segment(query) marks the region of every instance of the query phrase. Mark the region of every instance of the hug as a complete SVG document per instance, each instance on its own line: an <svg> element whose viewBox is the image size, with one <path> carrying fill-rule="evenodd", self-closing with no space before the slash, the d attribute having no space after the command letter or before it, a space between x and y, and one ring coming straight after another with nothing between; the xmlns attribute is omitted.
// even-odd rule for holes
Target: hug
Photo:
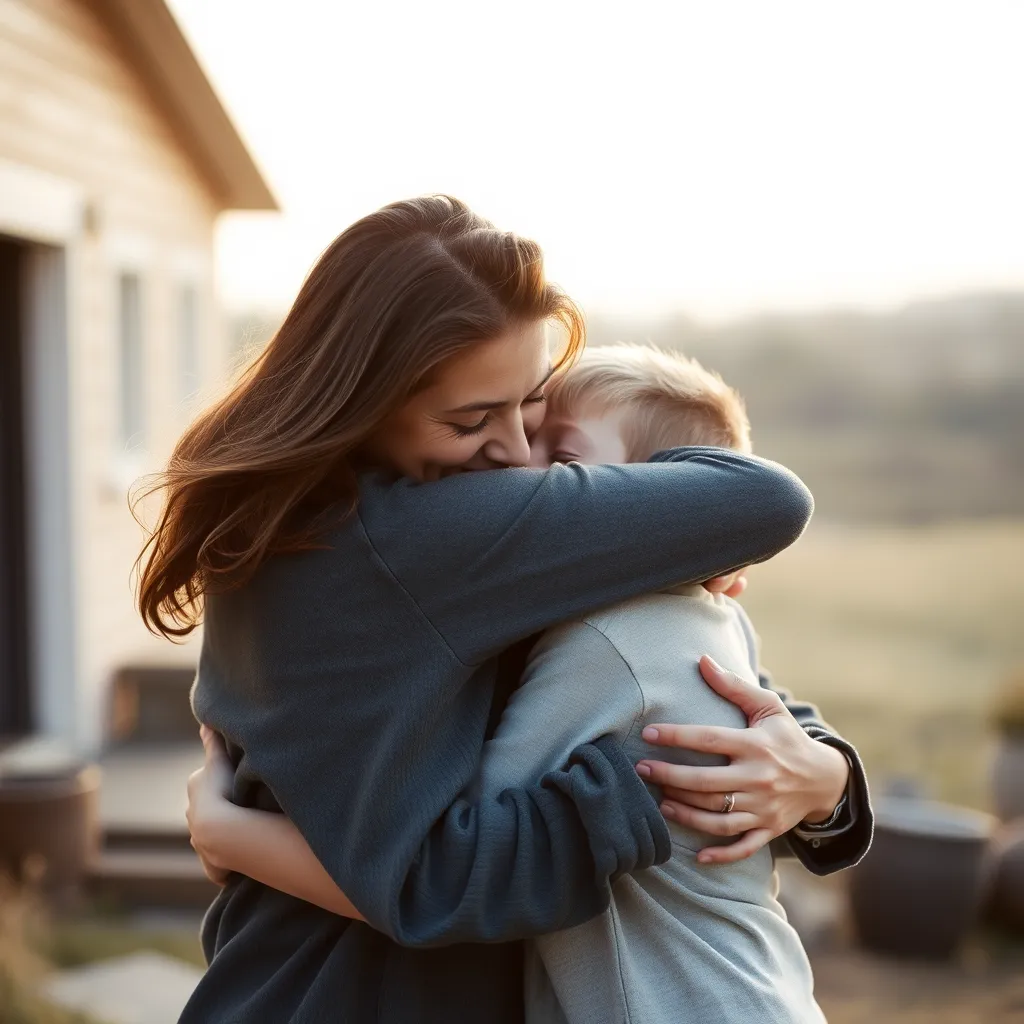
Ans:
<svg viewBox="0 0 1024 1024"><path fill-rule="evenodd" d="M816 709L773 689L758 661L756 634L738 602L746 567L777 555L799 538L813 511L810 493L790 471L752 455L743 402L718 378L684 357L626 345L584 352L584 321L574 302L546 279L538 245L497 228L449 196L395 202L353 224L322 254L275 337L226 397L202 415L179 441L163 479L164 510L144 552L139 607L151 629L173 638L204 624L193 706L207 745L208 765L189 782L194 846L223 887L202 925L208 970L180 1019L187 1024L493 1022L499 1023L821 1022L806 956L777 899L773 856L790 853L819 875L856 864L870 845L873 818L858 753L819 719Z"/></svg>

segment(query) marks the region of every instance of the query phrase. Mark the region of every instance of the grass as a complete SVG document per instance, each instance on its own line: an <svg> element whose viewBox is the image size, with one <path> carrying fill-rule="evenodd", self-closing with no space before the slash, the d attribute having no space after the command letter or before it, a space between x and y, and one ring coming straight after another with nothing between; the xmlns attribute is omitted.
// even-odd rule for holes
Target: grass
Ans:
<svg viewBox="0 0 1024 1024"><path fill-rule="evenodd" d="M820 705L826 718L860 748L877 791L890 777L903 776L918 780L932 796L983 808L988 806L987 768L995 740L988 719L999 686L1024 663L1024 521L978 521L912 528L845 526L816 522L794 548L766 564L752 568L745 604L763 640L763 659L779 684Z"/></svg>
<svg viewBox="0 0 1024 1024"><path fill-rule="evenodd" d="M182 921L148 922L106 913L102 909L84 904L73 913L58 914L47 909L44 902L26 890L17 888L0 875L0 1024L103 1024L85 1015L68 1011L50 1004L38 995L40 984L49 972L150 949L204 968L196 922L189 917Z"/></svg>
<svg viewBox="0 0 1024 1024"><path fill-rule="evenodd" d="M87 914L55 920L50 926L40 948L56 967L70 968L97 961L147 950L173 957L204 969L206 965L198 938L198 924L190 924L184 927L150 925L125 918Z"/></svg>
<svg viewBox="0 0 1024 1024"><path fill-rule="evenodd" d="M100 1024L83 1015L69 1012L46 1002L35 993L37 985L51 967L42 951L47 929L47 920L41 905L27 895L19 891L5 879L0 878L0 1020L5 1024Z"/></svg>

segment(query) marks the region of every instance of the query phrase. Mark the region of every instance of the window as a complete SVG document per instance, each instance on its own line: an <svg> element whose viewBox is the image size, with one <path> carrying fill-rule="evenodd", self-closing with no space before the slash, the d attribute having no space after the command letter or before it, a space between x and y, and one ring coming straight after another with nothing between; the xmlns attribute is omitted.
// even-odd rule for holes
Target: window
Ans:
<svg viewBox="0 0 1024 1024"><path fill-rule="evenodd" d="M200 390L199 309L198 291L195 285L189 284L181 287L178 296L178 371L179 385L178 398L183 405L188 404Z"/></svg>
<svg viewBox="0 0 1024 1024"><path fill-rule="evenodd" d="M143 339L140 277L135 273L121 273L118 284L119 306L120 431L119 439L122 446L132 448L143 445L145 423Z"/></svg>

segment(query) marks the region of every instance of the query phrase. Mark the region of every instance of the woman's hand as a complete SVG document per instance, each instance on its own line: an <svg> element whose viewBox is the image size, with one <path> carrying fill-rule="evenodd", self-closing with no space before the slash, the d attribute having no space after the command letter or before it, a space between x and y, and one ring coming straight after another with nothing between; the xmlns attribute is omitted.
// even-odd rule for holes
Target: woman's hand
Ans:
<svg viewBox="0 0 1024 1024"><path fill-rule="evenodd" d="M191 836L191 845L196 852L209 879L220 886L225 885L231 872L219 856L216 838L223 826L238 820L239 807L230 802L234 771L222 739L212 730L203 724L200 730L205 752L205 761L203 767L192 773L187 782L188 800L186 816Z"/></svg>
<svg viewBox="0 0 1024 1024"><path fill-rule="evenodd" d="M802 822L822 821L830 817L845 791L850 773L849 762L839 750L811 738L795 721L775 692L748 682L718 665L707 655L700 662L702 676L715 691L742 709L748 717L748 729L701 726L653 725L644 730L643 736L648 742L723 755L731 760L726 766L698 767L644 760L637 765L638 773L646 780L662 787L664 798L661 808L666 818L695 829L718 836L744 835L732 845L705 848L697 858L704 863L725 863L741 860Z"/></svg>

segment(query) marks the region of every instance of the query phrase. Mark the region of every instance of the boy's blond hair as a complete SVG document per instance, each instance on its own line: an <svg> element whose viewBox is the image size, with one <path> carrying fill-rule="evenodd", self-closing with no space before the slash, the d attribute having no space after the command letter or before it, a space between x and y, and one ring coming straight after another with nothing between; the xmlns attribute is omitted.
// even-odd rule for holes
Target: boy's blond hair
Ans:
<svg viewBox="0 0 1024 1024"><path fill-rule="evenodd" d="M586 349L573 367L553 380L548 397L554 409L571 410L577 417L584 408L598 413L628 409L622 432L628 461L644 461L658 451L674 447L701 445L731 448L748 454L751 450L749 423L742 397L716 374L681 354L643 345L622 343Z"/></svg>

